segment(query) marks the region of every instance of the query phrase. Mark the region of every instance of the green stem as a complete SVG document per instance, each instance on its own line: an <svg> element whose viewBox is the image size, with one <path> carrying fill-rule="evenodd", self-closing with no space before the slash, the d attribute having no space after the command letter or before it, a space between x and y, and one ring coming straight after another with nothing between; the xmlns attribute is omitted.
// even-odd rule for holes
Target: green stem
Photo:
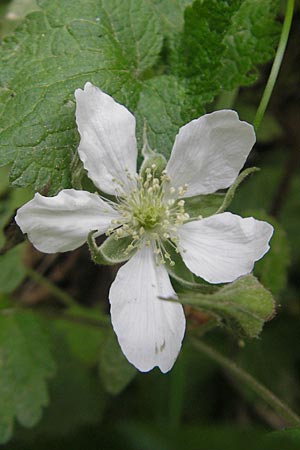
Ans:
<svg viewBox="0 0 300 450"><path fill-rule="evenodd" d="M282 61L285 51L288 39L291 26L294 8L294 0L288 0L286 8L285 17L282 29L279 43L276 54L270 74L269 78L266 85L263 95L258 108L256 114L253 124L255 131L257 132L263 118L273 90L276 82Z"/></svg>
<svg viewBox="0 0 300 450"><path fill-rule="evenodd" d="M281 417L287 421L290 426L300 426L300 417L295 413L272 392L242 368L236 365L237 364L226 357L200 340L191 337L191 341L195 348L196 348L227 370L239 380L243 382L247 385L259 396Z"/></svg>
<svg viewBox="0 0 300 450"><path fill-rule="evenodd" d="M26 270L28 276L34 281L38 284L44 287L51 294L56 298L61 301L64 305L69 307L74 306L78 307L78 305L76 301L68 294L57 286L55 285L39 273L31 268L27 267Z"/></svg>

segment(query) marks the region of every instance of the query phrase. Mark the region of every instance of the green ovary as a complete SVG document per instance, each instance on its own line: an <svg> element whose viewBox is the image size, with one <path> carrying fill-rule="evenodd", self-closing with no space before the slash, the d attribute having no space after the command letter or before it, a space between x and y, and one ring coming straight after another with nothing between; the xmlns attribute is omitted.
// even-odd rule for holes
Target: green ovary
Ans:
<svg viewBox="0 0 300 450"><path fill-rule="evenodd" d="M132 250L153 244L154 251L158 264L163 264L168 260L172 266L174 264L164 246L167 241L175 248L177 245L177 227L180 226L189 219L189 215L184 211L184 200L179 198L185 194L187 186L176 188L172 187L170 180L166 173L162 172L159 178L155 177L157 167L154 165L146 169L144 176L139 175L136 179L136 184L133 189L128 195L120 197L118 203L118 210L122 218L113 220L111 228L107 230L107 235L114 235L116 240L126 237L132 239L126 250L129 254Z"/></svg>
<svg viewBox="0 0 300 450"><path fill-rule="evenodd" d="M140 226L144 227L145 230L152 229L161 224L163 219L165 215L165 209L163 206L159 207L150 205L140 205L140 207L134 209L132 214L133 218L137 221Z"/></svg>

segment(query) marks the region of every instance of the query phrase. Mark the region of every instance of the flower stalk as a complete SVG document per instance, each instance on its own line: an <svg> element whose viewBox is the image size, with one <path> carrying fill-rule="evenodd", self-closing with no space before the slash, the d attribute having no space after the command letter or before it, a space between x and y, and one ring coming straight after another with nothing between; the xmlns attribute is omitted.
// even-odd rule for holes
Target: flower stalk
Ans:
<svg viewBox="0 0 300 450"><path fill-rule="evenodd" d="M294 0L288 0L287 3L285 17L283 25L279 43L276 54L269 77L266 85L258 108L253 123L254 128L257 133L257 129L258 130L266 110L276 82L283 58L288 40L291 26L294 8Z"/></svg>

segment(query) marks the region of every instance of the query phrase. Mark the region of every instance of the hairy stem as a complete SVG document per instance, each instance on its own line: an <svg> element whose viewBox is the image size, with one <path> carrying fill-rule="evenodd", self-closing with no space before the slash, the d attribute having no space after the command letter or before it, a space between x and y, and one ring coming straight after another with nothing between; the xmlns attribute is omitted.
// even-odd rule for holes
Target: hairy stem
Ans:
<svg viewBox="0 0 300 450"><path fill-rule="evenodd" d="M213 360L239 380L243 382L247 385L261 398L281 417L291 426L300 426L300 417L295 413L281 400L273 393L251 375L232 361L202 341L195 338L191 338L191 341L195 348L199 350Z"/></svg>
<svg viewBox="0 0 300 450"><path fill-rule="evenodd" d="M288 39L291 26L294 8L294 0L288 0L286 8L285 17L282 29L279 43L276 54L268 80L266 86L254 119L253 125L256 133L260 125L264 115L274 88L278 75L282 61L285 51Z"/></svg>

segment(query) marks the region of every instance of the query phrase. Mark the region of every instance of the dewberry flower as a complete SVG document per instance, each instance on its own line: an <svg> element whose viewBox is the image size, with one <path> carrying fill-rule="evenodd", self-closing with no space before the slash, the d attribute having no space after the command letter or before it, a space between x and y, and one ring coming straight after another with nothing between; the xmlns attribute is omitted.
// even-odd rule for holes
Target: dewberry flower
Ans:
<svg viewBox="0 0 300 450"><path fill-rule="evenodd" d="M86 83L85 88L76 90L76 121L81 138L78 153L90 178L100 192L93 193L71 189L63 190L53 197L45 197L37 193L34 198L18 210L16 220L22 230L37 249L47 253L70 251L82 245L95 231L94 237L106 233L109 239L121 247L126 262L119 270L110 290L111 320L123 352L129 361L141 371L148 371L157 365L163 373L169 371L173 365L179 352L185 330L185 319L182 306L178 303L166 301L161 298L177 298L171 283L167 271L174 264L169 248L178 253L191 272L211 283L223 283L230 282L251 271L255 262L267 252L273 229L268 223L250 217L242 218L228 212L213 215L209 217L190 217L186 205L186 199L193 196L213 193L220 189L228 188L236 179L255 141L253 126L239 120L237 113L230 110L224 110L205 115L183 126L176 137L170 159L163 170L150 160L143 165L141 172L137 173L137 147L135 135L135 117L124 107L90 83ZM98 193L109 194L109 199Z"/></svg>

